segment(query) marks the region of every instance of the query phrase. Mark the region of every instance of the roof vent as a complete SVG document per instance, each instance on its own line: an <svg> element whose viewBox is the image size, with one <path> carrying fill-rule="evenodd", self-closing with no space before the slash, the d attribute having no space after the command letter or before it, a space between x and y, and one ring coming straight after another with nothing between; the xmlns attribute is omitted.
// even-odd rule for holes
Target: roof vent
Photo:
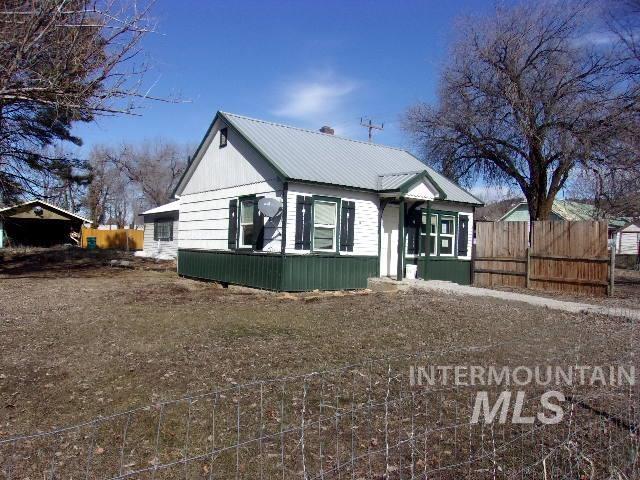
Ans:
<svg viewBox="0 0 640 480"><path fill-rule="evenodd" d="M334 129L329 126L323 126L318 130L322 133L332 135L334 134Z"/></svg>

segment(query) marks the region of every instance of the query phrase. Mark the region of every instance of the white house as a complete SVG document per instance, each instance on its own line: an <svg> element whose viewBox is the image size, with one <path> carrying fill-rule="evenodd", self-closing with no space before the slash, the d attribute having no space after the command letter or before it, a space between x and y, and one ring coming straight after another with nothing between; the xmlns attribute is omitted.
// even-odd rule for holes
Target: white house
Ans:
<svg viewBox="0 0 640 480"><path fill-rule="evenodd" d="M364 288L369 277L380 276L403 277L408 265L417 265L418 276L469 283L473 217L474 208L482 203L472 195L403 150L249 118L218 111L175 191L179 206L178 274L186 276L283 291ZM262 198L271 199L266 207Z"/></svg>
<svg viewBox="0 0 640 480"><path fill-rule="evenodd" d="M144 230L143 251L139 252L139 256L153 257L159 259L176 259L178 248L179 216L179 200L173 202L148 210L142 213L144 220Z"/></svg>

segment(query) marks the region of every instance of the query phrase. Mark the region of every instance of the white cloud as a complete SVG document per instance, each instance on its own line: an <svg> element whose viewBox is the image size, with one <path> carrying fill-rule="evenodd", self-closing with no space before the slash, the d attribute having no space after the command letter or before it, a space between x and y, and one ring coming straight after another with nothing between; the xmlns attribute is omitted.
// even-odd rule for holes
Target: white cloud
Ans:
<svg viewBox="0 0 640 480"><path fill-rule="evenodd" d="M619 41L619 37L615 33L611 32L590 32L579 37L573 42L575 46L579 47L586 46L597 46L604 47L609 46Z"/></svg>
<svg viewBox="0 0 640 480"><path fill-rule="evenodd" d="M298 80L285 85L280 94L281 99L279 106L272 111L274 115L305 121L312 121L316 123L333 119L342 111L349 95L355 91L357 86L356 82L349 79L340 78L330 73L314 75L304 80Z"/></svg>
<svg viewBox="0 0 640 480"><path fill-rule="evenodd" d="M475 196L487 203L491 203L502 200L522 196L521 192L512 186L506 185L494 185L478 184L471 188L470 192Z"/></svg>

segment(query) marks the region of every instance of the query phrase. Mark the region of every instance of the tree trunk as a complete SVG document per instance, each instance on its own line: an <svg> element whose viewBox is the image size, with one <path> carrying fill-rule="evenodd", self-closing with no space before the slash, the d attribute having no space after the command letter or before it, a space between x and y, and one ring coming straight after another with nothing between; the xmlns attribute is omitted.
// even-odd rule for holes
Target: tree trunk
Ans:
<svg viewBox="0 0 640 480"><path fill-rule="evenodd" d="M534 194L528 201L528 207L531 221L540 220L549 220L552 212L553 202L555 198L550 197L546 192L543 194Z"/></svg>

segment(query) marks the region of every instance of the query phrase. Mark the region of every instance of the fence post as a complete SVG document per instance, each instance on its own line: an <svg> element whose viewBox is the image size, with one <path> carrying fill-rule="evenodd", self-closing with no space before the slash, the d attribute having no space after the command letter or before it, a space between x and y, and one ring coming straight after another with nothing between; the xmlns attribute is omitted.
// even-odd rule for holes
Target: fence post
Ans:
<svg viewBox="0 0 640 480"><path fill-rule="evenodd" d="M527 247L526 250L526 288L529 289L530 287L530 279L531 273L530 275L531 256L530 247Z"/></svg>
<svg viewBox="0 0 640 480"><path fill-rule="evenodd" d="M615 245L611 244L610 247L610 260L609 273L609 277L608 296L612 296L614 292L615 274Z"/></svg>
<svg viewBox="0 0 640 480"><path fill-rule="evenodd" d="M470 277L471 285L475 285L475 269L476 247L476 240L477 239L473 238L472 243L471 266L470 264L471 268Z"/></svg>

